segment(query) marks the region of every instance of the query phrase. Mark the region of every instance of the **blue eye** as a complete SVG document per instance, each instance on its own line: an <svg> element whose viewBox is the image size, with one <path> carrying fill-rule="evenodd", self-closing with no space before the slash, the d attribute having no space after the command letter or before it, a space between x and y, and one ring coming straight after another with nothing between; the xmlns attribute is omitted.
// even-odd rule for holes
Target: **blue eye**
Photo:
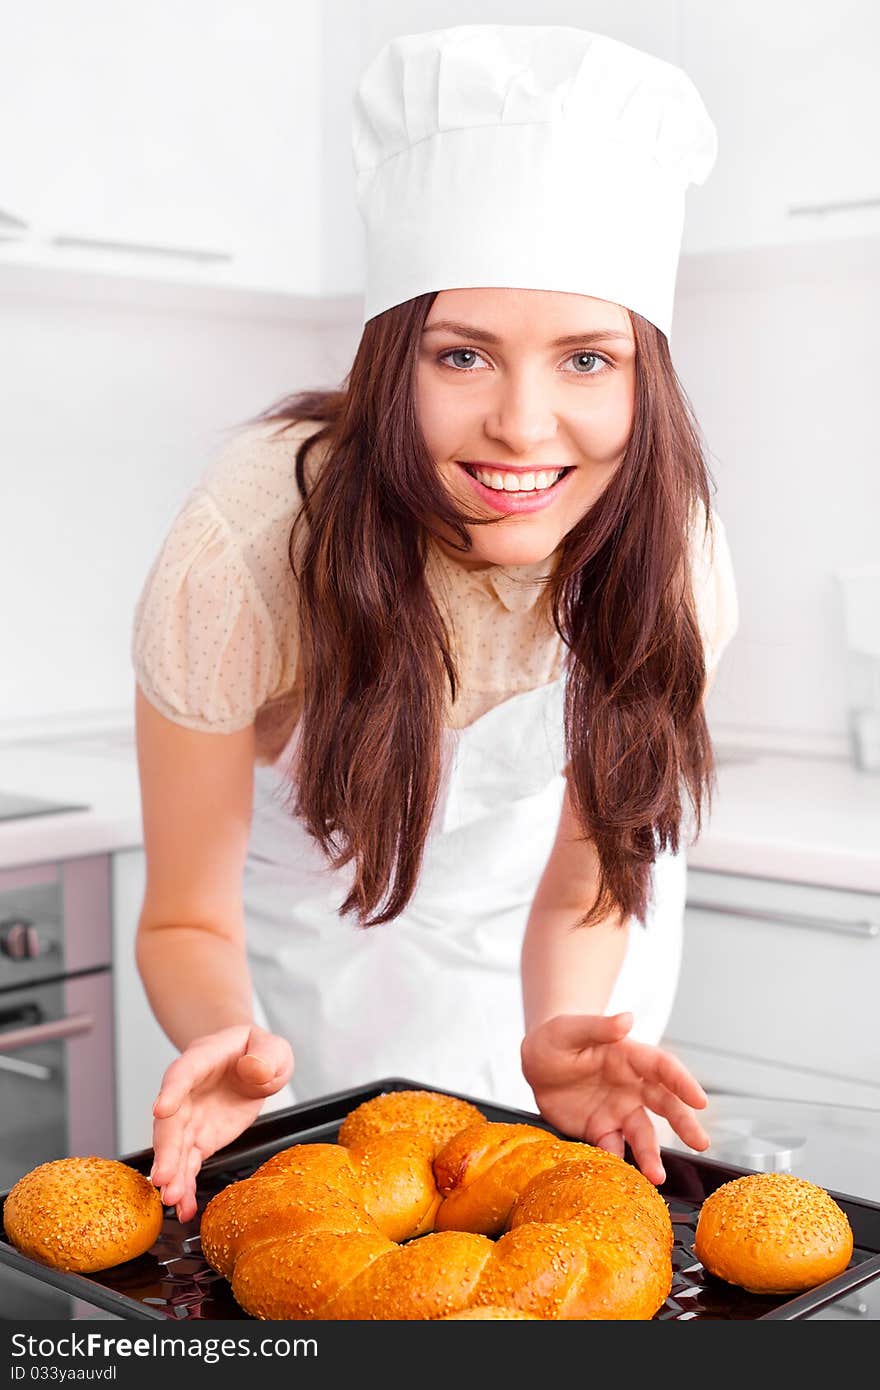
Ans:
<svg viewBox="0 0 880 1390"><path fill-rule="evenodd" d="M578 372L572 374L584 376L597 376L612 368L609 360L601 355L589 350L582 350L572 354L565 360L571 360L577 358L588 358L603 365L597 370ZM468 367L460 367L447 363L444 359L457 354L472 357L480 357L480 353L475 349L454 348L456 349L449 349L438 355L437 360L441 365L446 366L460 374L472 374L473 369Z"/></svg>

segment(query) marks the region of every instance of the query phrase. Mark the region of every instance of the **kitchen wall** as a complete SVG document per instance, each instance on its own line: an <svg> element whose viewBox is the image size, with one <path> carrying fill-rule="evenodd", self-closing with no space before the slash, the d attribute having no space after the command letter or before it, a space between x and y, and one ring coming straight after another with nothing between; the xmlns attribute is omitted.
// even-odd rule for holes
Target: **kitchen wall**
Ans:
<svg viewBox="0 0 880 1390"><path fill-rule="evenodd" d="M176 509L232 428L285 392L341 382L356 346L360 322L358 299L284 305L279 297L86 274L37 272L0 260L0 592L0 738L130 721L132 694L128 652L132 610L143 579ZM847 758L847 664L834 570L877 558L880 475L872 456L880 239L841 238L839 215L808 243L682 256L671 344L673 357L702 429L738 576L740 629L725 655L708 703L717 740ZM299 62L298 74L323 70L320 134L295 126L301 147L320 150L316 179L324 201L321 223L309 223L311 163L297 170L303 197L290 236L304 223L339 285L360 283L347 141L351 90L360 63L403 25L402 0L325 0L302 9L296 22L279 0L261 6L267 33ZM686 52L698 73L713 73L721 22L700 48L698 12L688 0L632 0L611 9L593 0L552 0L541 22L592 25L674 61ZM405 15L413 30L463 22L535 22L534 0L410 0ZM289 166L289 131L264 153L279 116L270 102L262 113L252 91L238 113L242 149L260 149L268 167ZM747 113L721 105L723 84L715 87L722 126L717 180L735 178ZM224 4L224 25L238 46L262 41L245 9ZM785 62L791 27L782 10L759 30L769 63L776 43ZM834 53L850 53L868 9L851 4ZM296 125L315 105L300 83L282 105ZM203 82L223 76L230 55L214 35ZM273 70L271 45L254 49L246 71ZM181 19L176 45L208 43L192 22ZM688 194L698 212L708 208L705 189ZM30 163L20 158L20 196L24 200ZM4 166L4 197L19 187ZM816 27L820 8L812 4L806 19ZM101 5L89 0L99 34ZM192 169L204 163L193 146Z"/></svg>
<svg viewBox="0 0 880 1390"><path fill-rule="evenodd" d="M0 630L0 736L43 725L129 720L132 692L128 650L132 609L144 576L174 511L231 428L291 389L335 383L356 343L355 325L335 330L218 310L149 309L147 302L100 304L83 295L60 302L0 287L0 453L3 487Z"/></svg>
<svg viewBox="0 0 880 1390"><path fill-rule="evenodd" d="M131 613L142 579L173 513L231 427L290 389L338 383L358 342L358 315L337 325L311 324L212 308L149 307L148 297L54 297L0 282L0 462L3 484L0 631L0 736L79 721L128 721L132 689L128 652ZM741 628L725 655L709 704L716 738L846 755L846 669L833 569L877 555L880 472L871 456L877 368L876 321L880 291L876 254L859 257L849 242L806 249L693 258L680 271L672 344L673 358L701 425L734 558L741 608Z"/></svg>
<svg viewBox="0 0 880 1390"><path fill-rule="evenodd" d="M880 356L874 324L880 311L880 243L836 242L694 258L681 264L672 347L673 358L702 428L717 489L716 506L727 527L738 585L741 625L723 660L710 705L715 736L761 747L849 756L845 714L853 672L848 668L835 570L880 559L880 471L877 467L874 410Z"/></svg>

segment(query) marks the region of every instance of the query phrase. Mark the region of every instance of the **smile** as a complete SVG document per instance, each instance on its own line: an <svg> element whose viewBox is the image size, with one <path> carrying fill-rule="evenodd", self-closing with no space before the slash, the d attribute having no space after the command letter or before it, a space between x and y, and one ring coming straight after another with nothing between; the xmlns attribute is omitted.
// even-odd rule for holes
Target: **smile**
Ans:
<svg viewBox="0 0 880 1390"><path fill-rule="evenodd" d="M462 466L475 478L485 486L497 491L518 492L527 492L542 491L555 485L568 469L550 470L517 473L505 471L485 469L477 465L463 463Z"/></svg>
<svg viewBox="0 0 880 1390"><path fill-rule="evenodd" d="M531 513L553 504L567 488L569 476L575 471L572 466L558 470L545 470L517 474L479 468L475 465L458 462L477 495L500 514Z"/></svg>

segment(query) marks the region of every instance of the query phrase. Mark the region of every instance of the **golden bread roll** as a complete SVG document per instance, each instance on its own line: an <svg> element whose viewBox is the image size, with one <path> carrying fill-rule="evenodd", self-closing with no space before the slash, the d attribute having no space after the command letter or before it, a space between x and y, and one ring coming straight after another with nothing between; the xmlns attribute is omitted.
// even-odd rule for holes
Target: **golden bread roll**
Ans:
<svg viewBox="0 0 880 1390"><path fill-rule="evenodd" d="M532 1314L499 1306L487 1305L465 1310L457 1313L447 1314L436 1320L543 1320Z"/></svg>
<svg viewBox="0 0 880 1390"><path fill-rule="evenodd" d="M305 1143L291 1146L273 1155L256 1169L251 1178L273 1175L295 1176L321 1182L355 1201L360 1200L361 1192L358 1168L352 1161L348 1150L338 1144L324 1143Z"/></svg>
<svg viewBox="0 0 880 1390"><path fill-rule="evenodd" d="M707 1270L721 1279L759 1294L788 1294L812 1288L845 1270L853 1254L853 1234L845 1213L823 1188L788 1173L760 1173L735 1179L717 1188L702 1204L695 1235L695 1254Z"/></svg>
<svg viewBox="0 0 880 1390"><path fill-rule="evenodd" d="M357 1168L363 1205L382 1233L394 1241L401 1241L432 1231L440 1198L433 1175L432 1157L436 1140L410 1131L396 1131L375 1136L360 1147L353 1146L349 1151L353 1167Z"/></svg>
<svg viewBox="0 0 880 1390"><path fill-rule="evenodd" d="M656 1250L631 1246L617 1240L601 1240L575 1220L526 1224L510 1231L493 1243L492 1253L477 1284L472 1304L499 1304L528 1312L544 1319L613 1320L650 1319L667 1298L672 1282L671 1259L658 1259Z"/></svg>
<svg viewBox="0 0 880 1390"><path fill-rule="evenodd" d="M441 1102L451 1098L427 1092L405 1092L378 1097L353 1111L340 1128L350 1144L296 1144L264 1163L251 1177L219 1192L202 1217L202 1246L208 1261L230 1280L234 1296L244 1310L257 1318L325 1320L488 1318L574 1319L649 1318L662 1306L672 1283L672 1228L667 1206L652 1184L630 1164L592 1145L560 1139L536 1125L491 1123L454 1097L453 1119ZM465 1123L440 1143L456 1116Z"/></svg>
<svg viewBox="0 0 880 1390"><path fill-rule="evenodd" d="M496 1236L506 1229L512 1208L519 1195L533 1176L582 1153L586 1146L581 1143L561 1140L544 1130L524 1124L484 1123L470 1126L451 1139L438 1153L433 1165L438 1187L443 1196L435 1221L436 1229L468 1230Z"/></svg>
<svg viewBox="0 0 880 1390"><path fill-rule="evenodd" d="M258 1319L285 1320L289 1319L318 1320L328 1302L377 1258L400 1248L384 1236L353 1233L314 1232L303 1236L261 1242L244 1250L236 1261L231 1283L233 1295L241 1307Z"/></svg>
<svg viewBox="0 0 880 1390"><path fill-rule="evenodd" d="M428 1091L398 1091L385 1093L364 1102L353 1110L341 1123L338 1139L341 1145L348 1147L365 1144L371 1138L397 1130L413 1130L433 1140L435 1153L445 1142L466 1125L486 1119L474 1105L458 1098Z"/></svg>
<svg viewBox="0 0 880 1390"><path fill-rule="evenodd" d="M3 1214L5 1231L12 1244L22 1253L43 1264L60 1270L88 1273L110 1268L142 1255L158 1240L164 1213L159 1193L148 1179L121 1161L95 1156L77 1156L46 1162L22 1177L8 1193Z"/></svg>
<svg viewBox="0 0 880 1390"><path fill-rule="evenodd" d="M292 1175L277 1172L236 1182L217 1193L208 1203L203 1213L200 1228L202 1251L210 1266L230 1279L239 1254L245 1244L251 1245L263 1239L302 1234L315 1230L343 1233L381 1234L362 1204L325 1185Z"/></svg>
<svg viewBox="0 0 880 1390"><path fill-rule="evenodd" d="M428 1234L403 1246L397 1246L373 1262L324 1305L318 1317L323 1320L398 1320L431 1319L466 1308L482 1271L495 1248L493 1242L480 1235L451 1231Z"/></svg>
<svg viewBox="0 0 880 1390"><path fill-rule="evenodd" d="M341 1146L316 1143L293 1146L271 1157L248 1178L224 1188L208 1202L201 1220L201 1247L208 1264L230 1280L241 1249L266 1237L302 1234L311 1230L381 1234L395 1242L429 1232L440 1199L434 1181L431 1157L435 1141L410 1131L396 1131L370 1139L362 1148L346 1149Z"/></svg>
<svg viewBox="0 0 880 1390"><path fill-rule="evenodd" d="M509 1221L510 1230L530 1222L575 1220L588 1227L601 1239L630 1240L640 1244L652 1238L666 1258L671 1258L674 1236L669 1209L654 1185L636 1168L613 1155L605 1154L606 1161L589 1156L547 1169L530 1181L514 1204Z"/></svg>

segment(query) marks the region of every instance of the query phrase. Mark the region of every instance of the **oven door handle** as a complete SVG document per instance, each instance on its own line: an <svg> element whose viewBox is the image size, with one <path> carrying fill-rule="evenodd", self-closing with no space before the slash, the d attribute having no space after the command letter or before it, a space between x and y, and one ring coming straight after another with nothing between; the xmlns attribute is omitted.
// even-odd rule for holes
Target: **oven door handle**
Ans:
<svg viewBox="0 0 880 1390"><path fill-rule="evenodd" d="M77 1013L44 1023L0 1032L0 1053L15 1051L41 1043L66 1039L91 1031L95 1024L94 1015L87 1013Z"/></svg>
<svg viewBox="0 0 880 1390"><path fill-rule="evenodd" d="M8 1057L0 1053L0 1076L4 1073L46 1082L52 1080L54 1074L52 1068L45 1065L23 1060L18 1058Z"/></svg>

